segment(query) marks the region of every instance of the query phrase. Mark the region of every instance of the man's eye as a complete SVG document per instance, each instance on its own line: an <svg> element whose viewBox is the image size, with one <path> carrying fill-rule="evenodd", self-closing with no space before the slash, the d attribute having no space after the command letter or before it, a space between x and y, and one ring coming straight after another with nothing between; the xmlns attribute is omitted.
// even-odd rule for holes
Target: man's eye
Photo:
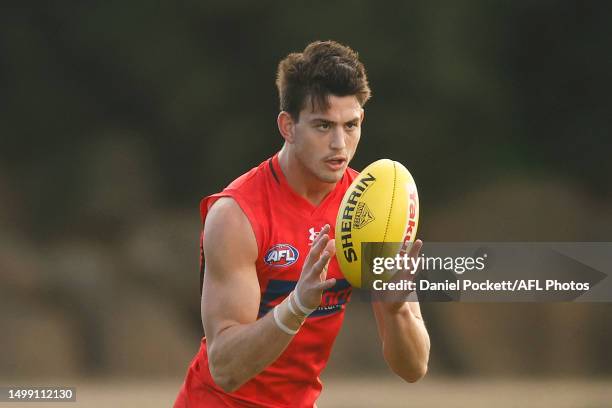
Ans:
<svg viewBox="0 0 612 408"><path fill-rule="evenodd" d="M322 123L317 126L317 127L322 130L328 130L330 129L330 125L327 123Z"/></svg>
<svg viewBox="0 0 612 408"><path fill-rule="evenodd" d="M357 127L357 123L353 123L355 122L351 123L348 123L347 126L348 129L353 129Z"/></svg>

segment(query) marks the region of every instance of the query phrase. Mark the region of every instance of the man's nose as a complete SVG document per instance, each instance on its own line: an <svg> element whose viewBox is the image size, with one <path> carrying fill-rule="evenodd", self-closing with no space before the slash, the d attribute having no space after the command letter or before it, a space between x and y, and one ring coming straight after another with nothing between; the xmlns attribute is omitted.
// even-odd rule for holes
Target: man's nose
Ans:
<svg viewBox="0 0 612 408"><path fill-rule="evenodd" d="M341 127L336 127L332 134L332 140L331 138L330 148L334 150L340 150L345 148L346 146L345 140L346 136L346 134L345 130Z"/></svg>

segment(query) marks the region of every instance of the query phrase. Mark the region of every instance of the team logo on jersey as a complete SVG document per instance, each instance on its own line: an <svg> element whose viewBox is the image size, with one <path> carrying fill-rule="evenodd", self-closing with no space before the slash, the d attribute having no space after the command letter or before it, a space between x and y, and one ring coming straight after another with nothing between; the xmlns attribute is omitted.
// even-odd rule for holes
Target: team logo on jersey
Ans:
<svg viewBox="0 0 612 408"><path fill-rule="evenodd" d="M299 253L296 248L289 244L276 244L269 249L266 253L264 257L264 262L269 265L279 267L286 267L293 264L297 261L299 257Z"/></svg>

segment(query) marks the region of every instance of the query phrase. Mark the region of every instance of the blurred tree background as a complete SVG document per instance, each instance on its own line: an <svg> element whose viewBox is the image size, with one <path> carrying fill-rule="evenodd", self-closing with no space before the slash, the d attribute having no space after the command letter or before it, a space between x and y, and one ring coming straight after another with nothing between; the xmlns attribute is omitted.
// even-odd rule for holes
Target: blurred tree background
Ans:
<svg viewBox="0 0 612 408"><path fill-rule="evenodd" d="M612 35L608 1L445 1L375 2L358 0L350 2L79 2L55 2L32 7L4 5L0 17L0 307L1 337L0 374L13 376L52 375L182 375L200 340L198 255L199 201L276 152L282 144L274 121L279 110L274 80L278 60L316 39L335 39L357 49L368 71L374 97L368 102L361 144L352 166L358 169L383 156L401 161L411 170L419 186L422 206L420 238L431 241L486 240L610 241L612 237L612 139ZM433 343L431 373L499 375L602 375L611 373L612 309L608 304L490 305L424 304ZM367 305L353 302L327 373L384 369L374 323Z"/></svg>

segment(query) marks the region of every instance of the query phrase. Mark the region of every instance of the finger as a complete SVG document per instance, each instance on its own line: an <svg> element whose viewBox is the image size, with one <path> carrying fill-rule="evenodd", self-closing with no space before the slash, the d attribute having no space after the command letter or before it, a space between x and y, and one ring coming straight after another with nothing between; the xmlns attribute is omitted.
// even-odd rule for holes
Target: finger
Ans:
<svg viewBox="0 0 612 408"><path fill-rule="evenodd" d="M317 236L313 241L312 245L314 246L322 237L322 236L326 234L330 231L330 227L331 228L329 224L325 224L321 229L317 235Z"/></svg>
<svg viewBox="0 0 612 408"><path fill-rule="evenodd" d="M323 252L319 259L313 266L313 271L316 271L316 275L320 274L323 269L324 269L331 258L331 253L328 251L323 251Z"/></svg>
<svg viewBox="0 0 612 408"><path fill-rule="evenodd" d="M320 257L319 259L313 266L310 270L309 276L320 276L327 263L328 263L331 257L331 254L327 251L325 251Z"/></svg>
<svg viewBox="0 0 612 408"><path fill-rule="evenodd" d="M308 267L312 265L320 258L321 254L324 250L329 240L329 236L325 233L311 248L308 255L304 267Z"/></svg>
<svg viewBox="0 0 612 408"><path fill-rule="evenodd" d="M330 240L325 247L324 252L323 250L324 254L325 252L329 253L330 257L330 258L325 264L319 276L320 280L324 281L326 279L329 263L331 259L331 257L333 257L335 253L335 241L334 239L330 239Z"/></svg>
<svg viewBox="0 0 612 408"><path fill-rule="evenodd" d="M418 257L419 254L421 249L422 249L423 243L422 241L418 239L412 245L410 250L409 257L414 258Z"/></svg>
<svg viewBox="0 0 612 408"><path fill-rule="evenodd" d="M410 259L415 261L413 263L411 260L411 266L407 272L413 278L421 267L421 263L415 263L418 261L418 257L422 248L423 244L422 240L416 240L413 244L410 253Z"/></svg>
<svg viewBox="0 0 612 408"><path fill-rule="evenodd" d="M335 278L331 278L329 279L324 281L315 286L316 289L322 291L329 289L335 285L336 284L336 280Z"/></svg>
<svg viewBox="0 0 612 408"><path fill-rule="evenodd" d="M325 247L323 252L329 252L331 257L332 256L335 255L335 250L336 252L335 245L335 239L330 239L327 243Z"/></svg>
<svg viewBox="0 0 612 408"><path fill-rule="evenodd" d="M422 240L417 240L410 245L409 258L407 268L399 268L393 276L392 281L399 281L403 279L413 279L415 275L420 267L421 263L418 263L416 269L414 266L416 262L423 244Z"/></svg>

